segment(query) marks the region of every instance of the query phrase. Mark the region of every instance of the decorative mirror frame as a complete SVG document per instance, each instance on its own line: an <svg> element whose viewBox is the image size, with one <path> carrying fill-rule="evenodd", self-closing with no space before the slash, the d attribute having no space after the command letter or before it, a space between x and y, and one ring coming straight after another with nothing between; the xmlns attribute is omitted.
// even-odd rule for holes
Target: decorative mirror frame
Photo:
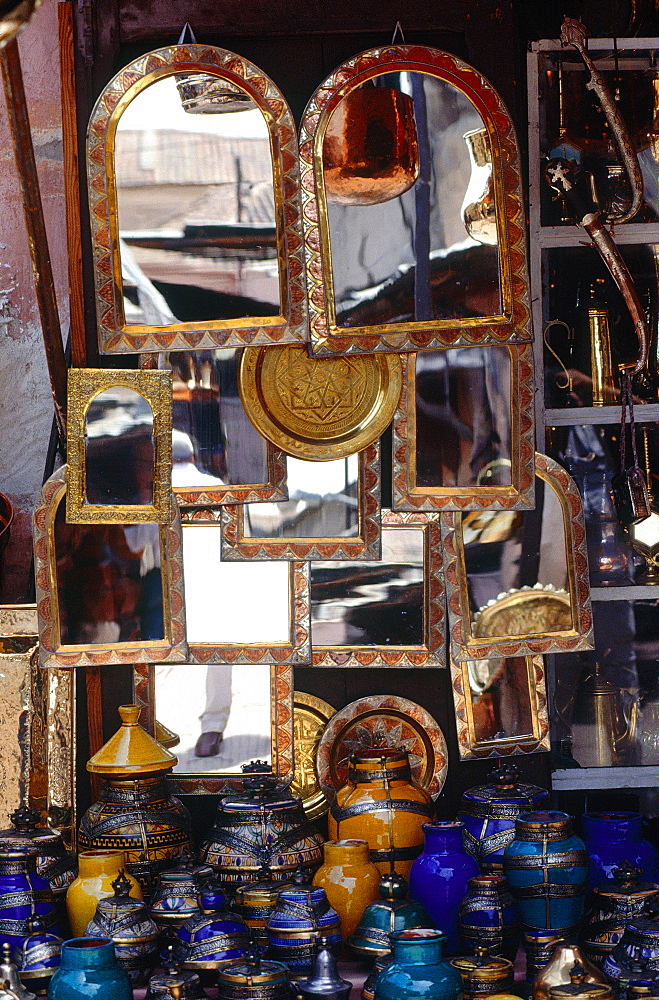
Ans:
<svg viewBox="0 0 659 1000"><path fill-rule="evenodd" d="M308 340L297 135L295 124L285 99L273 82L259 68L235 53L209 45L188 44L167 46L144 54L120 70L101 92L90 118L87 139L87 167L99 345L101 354L149 352L190 348L256 345L274 343L296 343ZM119 117L131 101L145 88L161 78L184 73L206 73L228 81L245 91L262 112L269 130L273 169L278 257L280 272L280 311L283 321L278 316L193 322L157 327L126 324L122 296L121 265L118 242L118 221L114 151L114 142Z"/></svg>
<svg viewBox="0 0 659 1000"><path fill-rule="evenodd" d="M272 711L271 716L272 773L283 779L292 778L294 771L293 712L293 670L291 665L277 664L270 667L270 692ZM177 794L219 794L242 785L241 773L226 772L222 774L198 774L182 775L170 772L167 777L169 787ZM141 707L141 724L153 735L156 712L154 674L153 666L137 662L133 669L133 702Z"/></svg>
<svg viewBox="0 0 659 1000"><path fill-rule="evenodd" d="M68 523L156 523L167 524L171 519L172 406L172 372L156 370L122 370L70 368L68 375L67 412L67 456L68 464L66 498L66 518ZM153 414L153 504L100 504L88 502L86 498L86 419L89 406L97 395L104 391L117 387L127 388L141 395L150 406Z"/></svg>
<svg viewBox="0 0 659 1000"><path fill-rule="evenodd" d="M244 535L244 505L226 505L221 508L222 532L222 558L228 560L310 560L379 559L381 555L380 524L381 520L380 497L380 449L378 440L358 453L358 534L352 537L294 538L270 538Z"/></svg>
<svg viewBox="0 0 659 1000"><path fill-rule="evenodd" d="M446 667L445 600L442 569L441 536L438 515L382 510L382 531L400 528L420 527L424 534L424 580L423 613L424 643L418 646L390 646L371 644L343 646L326 646L313 643L313 625L311 634L312 646L312 667L390 667L403 668L426 667Z"/></svg>
<svg viewBox="0 0 659 1000"><path fill-rule="evenodd" d="M403 386L398 410L393 423L393 502L395 510L470 510L483 508L496 509L533 509L535 493L534 456L534 375L533 350L530 344L506 346L510 356L511 372L510 411L511 483L505 486L421 487L416 485L417 434L416 429L416 377L415 366L416 354L403 355Z"/></svg>
<svg viewBox="0 0 659 1000"><path fill-rule="evenodd" d="M528 685L527 692L532 723L532 734L484 740L477 739L473 713L473 702L468 675L469 660L457 661L451 658L451 674L460 760L500 757L550 750L550 741L544 661L542 656L525 656L527 671Z"/></svg>
<svg viewBox="0 0 659 1000"><path fill-rule="evenodd" d="M335 69L312 95L302 119L300 135L300 157L302 177L303 216L312 354L319 355L425 350L481 344L531 341L529 282L526 259L526 241L519 153L512 119L496 91L476 69L444 51L417 45L393 45L361 52ZM323 142L329 119L340 101L355 88L378 75L396 72L417 72L434 76L453 85L471 101L486 127L491 147L496 204L502 208L498 216L502 314L495 317L477 317L344 328L335 323L329 226L323 174Z"/></svg>
<svg viewBox="0 0 659 1000"><path fill-rule="evenodd" d="M185 608L183 584L182 543L180 519L176 505L172 503L172 515L169 525L159 525L163 587L163 619L166 638L162 640L141 640L131 642L65 645L60 642L59 617L57 602L57 577L54 524L59 504L65 499L67 467L62 465L45 483L35 509L33 523L36 596L40 645L39 662L41 667L69 667L142 662L185 662L188 654L185 626Z"/></svg>
<svg viewBox="0 0 659 1000"><path fill-rule="evenodd" d="M535 452L535 472L559 498L563 515L567 565L568 591L571 600L572 624L571 629L534 635L490 637L486 640L475 637L472 631L472 617L469 605L464 547L461 538L461 513L444 511L441 515L442 539L452 657L457 660L567 652L593 648L593 622L591 606L584 518L581 497L575 483L563 468L545 454Z"/></svg>

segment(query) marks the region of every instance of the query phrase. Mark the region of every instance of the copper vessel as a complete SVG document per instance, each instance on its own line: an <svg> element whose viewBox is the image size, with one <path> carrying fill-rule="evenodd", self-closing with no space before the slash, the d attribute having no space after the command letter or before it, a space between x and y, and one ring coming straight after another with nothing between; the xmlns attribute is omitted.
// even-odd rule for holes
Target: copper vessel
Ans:
<svg viewBox="0 0 659 1000"><path fill-rule="evenodd" d="M369 205L383 203L399 196L412 187L418 177L419 163L417 135L412 98L395 89L367 84L352 91L343 98L330 117L323 142L323 170L327 201L348 205Z"/></svg>

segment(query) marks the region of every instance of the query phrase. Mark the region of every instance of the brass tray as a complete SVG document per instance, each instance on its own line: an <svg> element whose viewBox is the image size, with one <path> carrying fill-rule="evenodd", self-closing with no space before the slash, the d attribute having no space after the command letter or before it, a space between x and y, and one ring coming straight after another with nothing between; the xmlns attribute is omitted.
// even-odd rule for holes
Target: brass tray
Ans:
<svg viewBox="0 0 659 1000"><path fill-rule="evenodd" d="M305 692L293 691L293 724L295 759L294 777L290 787L292 792L301 797L305 814L309 820L314 820L325 814L329 808L329 803L319 784L315 769L315 761L318 744L323 731L328 721L335 713L335 709L325 701Z"/></svg>
<svg viewBox="0 0 659 1000"><path fill-rule="evenodd" d="M402 384L402 360L397 354L358 355L316 359L310 358L305 345L272 346L244 349L239 372L239 390L244 409L252 423L263 436L292 456L309 461L329 461L343 458L362 450L378 438L392 421L399 400Z"/></svg>
<svg viewBox="0 0 659 1000"><path fill-rule="evenodd" d="M473 633L475 638L538 635L559 631L569 630L573 624L573 614L569 594L563 590L557 590L550 585L544 586L537 584L532 587L516 588L501 594L497 598L490 601L475 614L473 625Z"/></svg>
<svg viewBox="0 0 659 1000"><path fill-rule="evenodd" d="M335 714L328 723L319 741L316 763L317 777L325 796L332 802L336 792L346 783L349 757L354 751L376 747L394 747L407 751L410 755L411 768L414 779L436 799L445 784L448 762L446 742L440 727L431 715L419 705L402 697L390 695L375 695L354 701Z"/></svg>

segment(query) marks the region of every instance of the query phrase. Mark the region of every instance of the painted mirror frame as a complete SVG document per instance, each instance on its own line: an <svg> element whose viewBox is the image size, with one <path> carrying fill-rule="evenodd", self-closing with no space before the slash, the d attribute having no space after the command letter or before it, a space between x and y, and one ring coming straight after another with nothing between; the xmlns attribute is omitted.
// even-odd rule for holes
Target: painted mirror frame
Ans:
<svg viewBox="0 0 659 1000"><path fill-rule="evenodd" d="M172 45L144 54L123 68L103 89L91 114L87 138L87 167L99 345L101 354L129 353L196 348L303 342L308 339L300 201L300 183L297 137L294 121L285 99L273 82L253 64L230 51L207 45ZM123 305L114 148L119 119L132 100L148 86L163 78L183 74L208 74L242 89L262 112L269 132L274 182L281 315L180 323L169 326L126 325Z"/></svg>
<svg viewBox="0 0 659 1000"><path fill-rule="evenodd" d="M489 674L480 692L475 692L471 677L471 671L478 668L478 662L473 660L451 661L451 677L460 759L472 759L498 757L550 750L549 727L544 662L540 655L503 658L491 658L485 663ZM519 728L528 732L506 732L500 728L501 722L489 717L496 715L496 706L484 704L489 688L503 679L507 681L509 699L516 699L511 711L528 720L526 726L520 721ZM491 721L490 734L482 736L483 725L478 722L479 714L484 715L484 722Z"/></svg>
<svg viewBox="0 0 659 1000"><path fill-rule="evenodd" d="M555 610L560 604L560 618L569 620L569 625L552 630L479 638L474 632L473 614L470 604L464 544L462 538L462 514L443 512L441 516L444 567L452 657L456 660L472 660L592 649L593 623L590 594L584 517L581 498L575 483L560 465L544 454L535 453L536 474L555 497L562 511L567 579L565 592L531 587L510 591L480 609L491 615L495 606L501 610L519 600L546 598ZM519 512L516 516L521 517L531 512Z"/></svg>
<svg viewBox="0 0 659 1000"><path fill-rule="evenodd" d="M294 771L293 715L293 668L285 663L270 666L271 738L272 773L283 779L292 778ZM181 794L218 794L241 785L241 773L226 772L209 774L182 774L172 773L167 776L168 784L174 792ZM140 663L135 665L133 671L133 702L141 707L141 724L153 734L157 709L154 679L154 666ZM190 670L200 670L199 666L191 665Z"/></svg>
<svg viewBox="0 0 659 1000"><path fill-rule="evenodd" d="M510 358L509 457L505 461L510 465L510 485L489 485L484 475L482 485L462 486L418 486L417 481L417 463L420 437L417 433L416 373L416 353L404 355L403 386L400 402L393 424L393 502L395 510L475 510L483 508L498 509L524 509L533 507L535 491L534 458L534 370L532 345L503 345L498 350L508 352ZM487 355L489 347L477 348Z"/></svg>
<svg viewBox="0 0 659 1000"><path fill-rule="evenodd" d="M67 461L66 518L69 523L167 523L171 520L172 398L171 372L154 370L149 371L71 368L68 373L67 414ZM90 407L99 394L116 388L127 389L141 396L150 407L152 415L151 433L153 444L153 473L152 488L153 502L149 504L104 504L91 502L87 499L88 473L87 453L88 429L87 417ZM124 467L128 464L124 458L120 464Z"/></svg>
<svg viewBox="0 0 659 1000"><path fill-rule="evenodd" d="M445 599L442 570L441 537L438 515L382 510L382 535L383 545L387 535L402 530L417 530L422 536L423 565L421 573L422 592L420 602L422 613L422 642L417 645L361 643L356 641L343 645L328 645L314 641L314 572L318 563L311 562L312 623L311 628L312 650L312 666L317 667L442 667L446 666ZM353 590L349 577L352 567L350 563L345 569L344 583L352 597ZM363 563L363 568L377 574L379 563ZM391 608L388 595L382 606ZM355 590L360 588L358 580L354 585ZM367 582L366 587L372 589Z"/></svg>
<svg viewBox="0 0 659 1000"><path fill-rule="evenodd" d="M319 355L425 350L493 343L531 341L529 281L526 261L525 228L518 147L512 120L496 91L477 70L447 52L416 45L395 45L368 50L344 62L317 88L308 104L301 123L300 142L304 230L312 353ZM502 306L501 315L400 323L346 328L335 325L329 226L323 169L323 142L331 115L345 96L367 81L387 73L406 73L426 74L452 85L471 102L487 130L491 151L495 201L500 208L497 217Z"/></svg>
<svg viewBox="0 0 659 1000"><path fill-rule="evenodd" d="M176 504L172 502L172 517L169 525L157 525L160 543L163 639L71 644L64 644L61 640L58 588L58 555L55 542L55 522L58 510L65 500L67 467L63 466L46 481L34 512L33 529L36 595L40 643L39 662L42 667L69 667L142 662L185 662L188 651L186 637L183 580L181 524ZM101 526L96 524L80 527L90 530ZM120 531L121 526L109 525Z"/></svg>

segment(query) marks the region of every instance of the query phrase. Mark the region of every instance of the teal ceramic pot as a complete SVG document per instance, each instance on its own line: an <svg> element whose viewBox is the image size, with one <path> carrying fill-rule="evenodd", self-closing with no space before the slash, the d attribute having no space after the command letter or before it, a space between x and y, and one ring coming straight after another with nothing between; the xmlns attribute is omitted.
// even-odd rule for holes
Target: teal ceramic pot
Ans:
<svg viewBox="0 0 659 1000"><path fill-rule="evenodd" d="M393 960L378 976L375 982L374 993L375 1000L462 1000L462 980L459 973L442 957L442 946L445 936L441 931L421 928L411 928L391 935L393 950Z"/></svg>
<svg viewBox="0 0 659 1000"><path fill-rule="evenodd" d="M523 814L516 822L515 840L506 848L504 855L504 871L510 890L518 905L521 919L525 929L542 929L555 931L568 940L576 940L579 923L583 915L587 883L589 859L583 841L573 833L572 817L560 811L538 811Z"/></svg>
<svg viewBox="0 0 659 1000"><path fill-rule="evenodd" d="M113 941L108 938L95 938L81 937L65 941L62 946L61 965L52 977L47 994L49 1000L134 1000L128 975L118 966Z"/></svg>

